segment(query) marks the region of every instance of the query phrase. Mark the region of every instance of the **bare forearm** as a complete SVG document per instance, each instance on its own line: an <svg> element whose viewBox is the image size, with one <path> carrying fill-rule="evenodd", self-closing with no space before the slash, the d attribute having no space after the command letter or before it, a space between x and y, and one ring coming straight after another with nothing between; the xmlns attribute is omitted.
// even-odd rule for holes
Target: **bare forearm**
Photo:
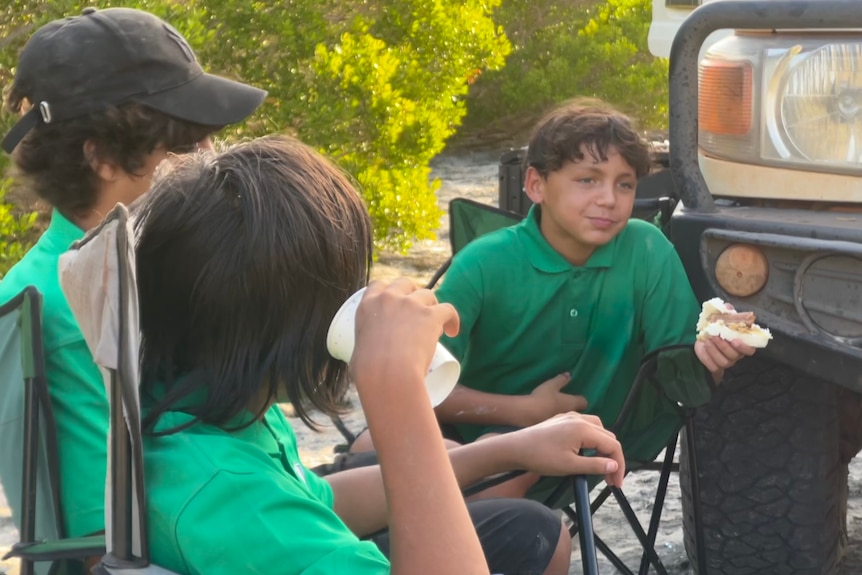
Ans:
<svg viewBox="0 0 862 575"><path fill-rule="evenodd" d="M357 384L380 461L390 529L392 573L487 573L484 556L452 470L436 419L422 387L422 373L417 373L398 384L377 390ZM363 397L363 388L368 393L387 393L385 401Z"/></svg>
<svg viewBox="0 0 862 575"><path fill-rule="evenodd" d="M509 425L524 427L535 423L529 398L531 396L497 394L482 392L458 384L447 399L436 408L437 417L441 422L453 424L498 425Z"/></svg>
<svg viewBox="0 0 862 575"><path fill-rule="evenodd" d="M333 490L334 502L334 511L351 530L359 537L365 537L387 526L387 507L380 466L373 466L351 469L330 475L325 478Z"/></svg>
<svg viewBox="0 0 862 575"><path fill-rule="evenodd" d="M335 512L358 537L366 536L387 526L387 518L386 500L380 466L375 465L340 472L327 476L326 479L333 490ZM447 452L459 487L466 488L489 476L519 468L519 459L513 450L515 445L511 442L491 438L482 442L460 446Z"/></svg>

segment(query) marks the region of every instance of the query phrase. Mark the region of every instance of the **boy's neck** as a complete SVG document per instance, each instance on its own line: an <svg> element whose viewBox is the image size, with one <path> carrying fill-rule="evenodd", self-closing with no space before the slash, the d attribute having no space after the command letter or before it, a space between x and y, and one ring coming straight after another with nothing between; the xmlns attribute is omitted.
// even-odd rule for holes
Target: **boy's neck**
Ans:
<svg viewBox="0 0 862 575"><path fill-rule="evenodd" d="M138 186L130 185L130 181L127 176L124 180L108 182L103 180L99 182L95 201L90 207L68 212L61 211L63 215L78 227L86 232L98 226L104 218L119 202L128 206L149 189L147 185L138 190Z"/></svg>
<svg viewBox="0 0 862 575"><path fill-rule="evenodd" d="M94 228L104 219L104 215L108 213L109 209L105 211L100 207L94 207L70 213L61 211L62 214L77 227L86 232Z"/></svg>
<svg viewBox="0 0 862 575"><path fill-rule="evenodd" d="M547 223L541 216L541 212L538 213L539 223L539 229L541 234L547 243L561 256L569 263L573 266L584 266L597 248L594 246L581 244L572 239L572 238L560 233L558 229Z"/></svg>

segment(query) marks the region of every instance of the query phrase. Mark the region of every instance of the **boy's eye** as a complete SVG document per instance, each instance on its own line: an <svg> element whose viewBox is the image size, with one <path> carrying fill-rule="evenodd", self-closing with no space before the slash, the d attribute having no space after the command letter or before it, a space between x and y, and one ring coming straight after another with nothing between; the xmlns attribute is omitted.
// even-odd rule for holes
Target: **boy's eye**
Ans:
<svg viewBox="0 0 862 575"><path fill-rule="evenodd" d="M636 188L636 184L633 182L620 182L619 185L622 188L628 190L633 190Z"/></svg>
<svg viewBox="0 0 862 575"><path fill-rule="evenodd" d="M576 180L578 183L589 184L594 183L595 179L591 177L582 177L584 178L579 178Z"/></svg>

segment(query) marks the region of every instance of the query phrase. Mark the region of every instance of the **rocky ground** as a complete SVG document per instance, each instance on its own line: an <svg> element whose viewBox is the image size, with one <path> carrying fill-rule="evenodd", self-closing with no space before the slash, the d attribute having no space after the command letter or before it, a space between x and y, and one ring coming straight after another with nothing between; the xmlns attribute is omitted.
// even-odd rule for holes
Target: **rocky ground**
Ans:
<svg viewBox="0 0 862 575"><path fill-rule="evenodd" d="M441 208L453 197L466 197L493 204L497 202L498 169L497 165L498 153L467 152L438 158L434 162L432 175L443 180L438 194ZM420 242L406 255L382 254L372 274L377 278L391 278L404 275L412 277L423 285L449 254L447 239L448 219L443 216L437 241ZM693 575L683 547L682 514L678 482L674 474L671 479L658 536L658 553L672 575ZM639 560L639 545L631 533L619 509L610 501L595 516L595 531L636 570ZM850 500L848 506L849 551L842 575L862 572L862 465L857 458L850 466ZM334 446L343 441L340 434L329 424L319 433L310 431L297 419L292 419L303 458L308 467L332 460ZM643 522L647 521L657 480L657 473L631 474L626 480L624 491ZM16 541L8 507L0 492L0 556ZM345 420L349 428L357 432L364 424L361 408L353 395L352 407ZM0 574L17 575L17 569L13 562L0 562ZM580 555L575 544L570 574L580 573ZM616 572L610 563L600 558L600 571L607 574Z"/></svg>

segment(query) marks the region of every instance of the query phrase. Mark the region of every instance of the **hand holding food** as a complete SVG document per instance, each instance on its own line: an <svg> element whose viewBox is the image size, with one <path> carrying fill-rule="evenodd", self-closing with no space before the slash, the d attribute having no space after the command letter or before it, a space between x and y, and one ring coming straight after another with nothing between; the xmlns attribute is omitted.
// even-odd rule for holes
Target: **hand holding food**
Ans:
<svg viewBox="0 0 862 575"><path fill-rule="evenodd" d="M772 338L769 329L760 327L755 323L756 317L753 312L738 312L720 298L716 297L703 303L702 310L697 323L697 340L704 340L711 336L717 336L727 341L738 340L754 348L764 348Z"/></svg>

